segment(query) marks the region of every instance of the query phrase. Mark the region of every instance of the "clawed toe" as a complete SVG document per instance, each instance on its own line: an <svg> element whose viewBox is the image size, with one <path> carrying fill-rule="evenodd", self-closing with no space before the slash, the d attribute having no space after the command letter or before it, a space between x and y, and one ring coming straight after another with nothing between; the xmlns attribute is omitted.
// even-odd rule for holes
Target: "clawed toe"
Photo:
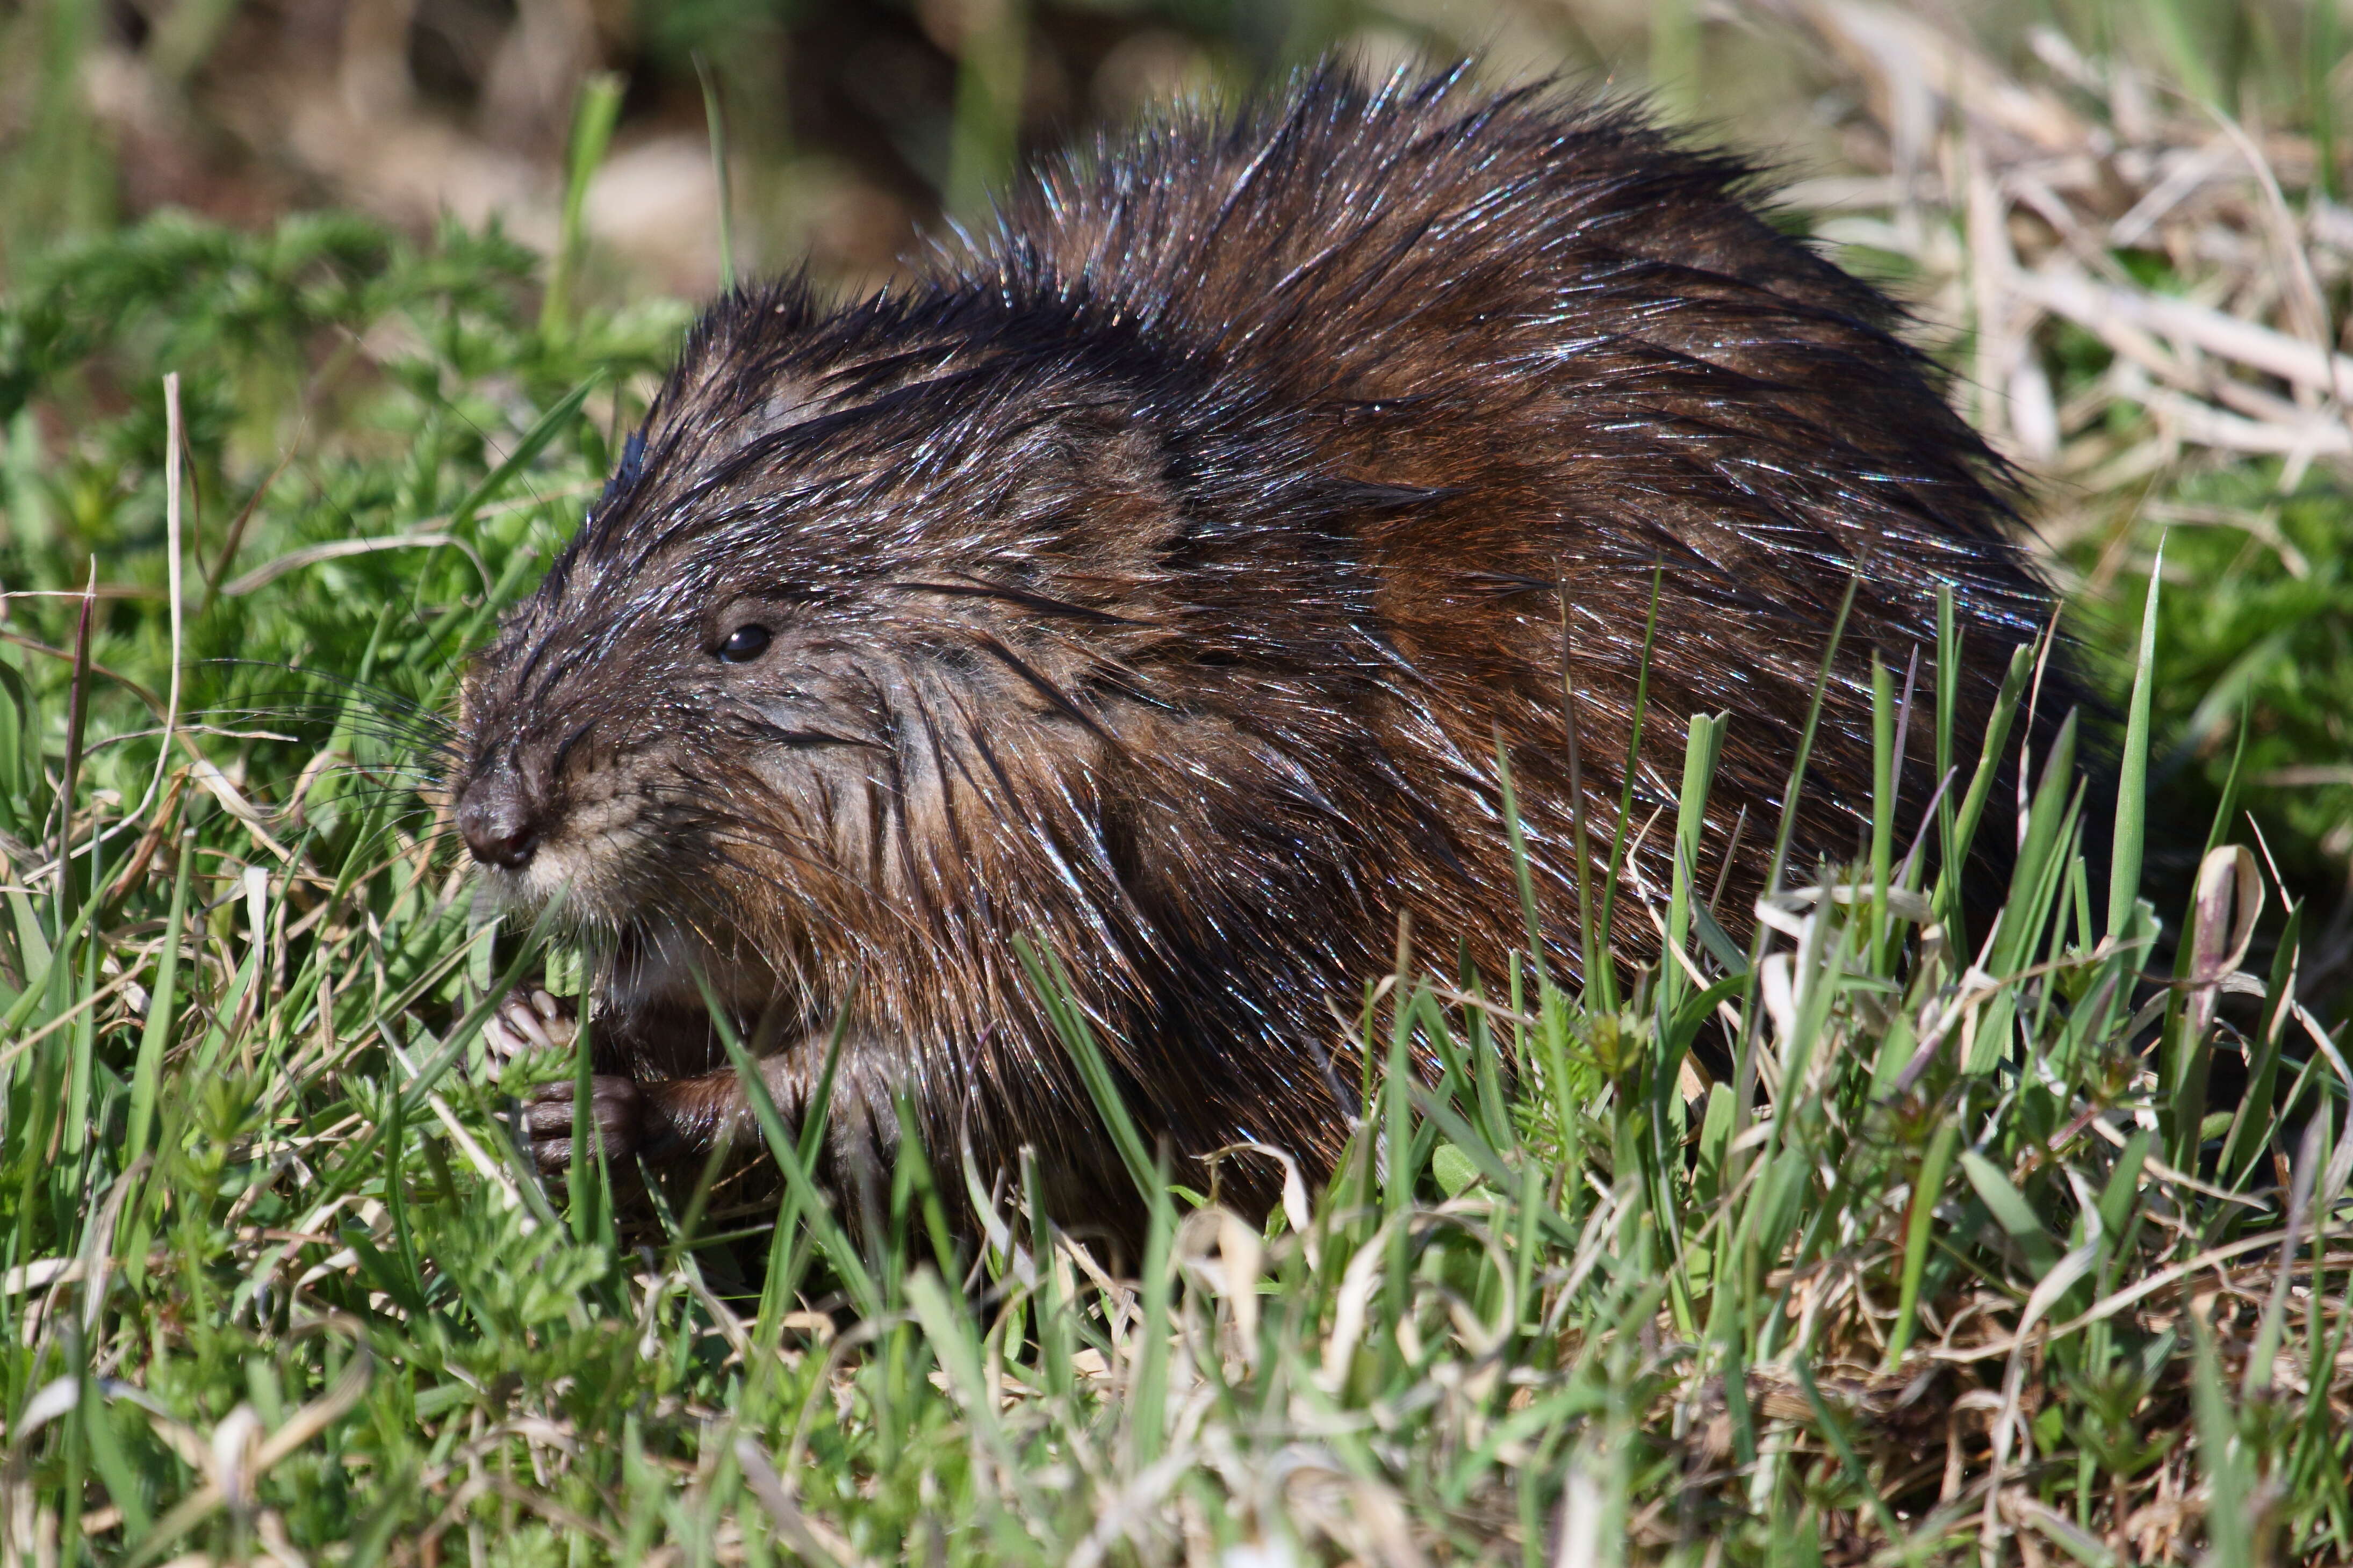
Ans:
<svg viewBox="0 0 2353 1568"><path fill-rule="evenodd" d="M495 1059L508 1060L530 1052L552 1053L571 1051L577 1026L570 1007L543 989L535 988L528 994L511 994L482 1029L485 1046Z"/></svg>
<svg viewBox="0 0 2353 1568"><path fill-rule="evenodd" d="M594 1142L610 1162L629 1160L640 1147L644 1101L638 1085L628 1078L600 1075L590 1079L589 1110ZM522 1123L535 1159L543 1171L560 1173L575 1161L574 1141L575 1089L570 1081L544 1085L525 1099Z"/></svg>

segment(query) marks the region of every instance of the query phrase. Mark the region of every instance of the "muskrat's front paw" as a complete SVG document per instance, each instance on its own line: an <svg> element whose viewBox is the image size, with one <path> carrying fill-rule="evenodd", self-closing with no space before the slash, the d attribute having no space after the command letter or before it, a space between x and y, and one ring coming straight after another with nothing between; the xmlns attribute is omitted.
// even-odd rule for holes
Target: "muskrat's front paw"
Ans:
<svg viewBox="0 0 2353 1568"><path fill-rule="evenodd" d="M528 993L512 992L483 1027L484 1046L494 1060L507 1060L532 1052L570 1052L577 1028L574 1008L543 990L535 988Z"/></svg>
<svg viewBox="0 0 2353 1568"><path fill-rule="evenodd" d="M590 1079L589 1110L596 1141L609 1161L617 1163L630 1160L645 1143L647 1102L638 1084L628 1078L599 1075ZM543 1172L558 1173L574 1163L575 1086L570 1080L546 1084L525 1097L522 1118L533 1153Z"/></svg>

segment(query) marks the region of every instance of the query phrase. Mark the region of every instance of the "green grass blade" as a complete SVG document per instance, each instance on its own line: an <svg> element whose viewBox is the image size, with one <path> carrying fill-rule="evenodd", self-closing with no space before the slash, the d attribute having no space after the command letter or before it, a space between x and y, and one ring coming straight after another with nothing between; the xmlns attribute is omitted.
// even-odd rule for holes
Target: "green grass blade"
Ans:
<svg viewBox="0 0 2353 1568"><path fill-rule="evenodd" d="M1790 767L1789 781L1783 795L1774 848L1767 880L1767 892L1779 891L1798 820L1798 804L1802 795L1805 778L1834 663L1860 584L1860 576L1850 578L1827 639Z"/></svg>
<svg viewBox="0 0 2353 1568"><path fill-rule="evenodd" d="M2063 1250L2054 1242L2027 1201L2000 1169L1975 1150L1961 1150L1958 1159L1964 1173L1989 1213L2021 1251L2038 1280L2059 1264Z"/></svg>
<svg viewBox="0 0 2353 1568"><path fill-rule="evenodd" d="M491 500L558 435L572 426L587 398L603 378L598 375L585 379L544 412L491 471L453 510L446 531L459 535L470 524L480 509Z"/></svg>
<svg viewBox="0 0 2353 1568"><path fill-rule="evenodd" d="M2160 593L2163 573L2164 540L2160 538L2150 569L2137 652L2134 680L2127 708L2126 731L2117 770L2116 815L2111 848L2111 871L2106 934L2121 941L2139 894L2146 826L2149 745Z"/></svg>
<svg viewBox="0 0 2353 1568"><path fill-rule="evenodd" d="M1690 938L1694 910L1700 908L1693 883L1705 830L1705 808L1729 719L1729 715L1694 714L1689 721L1673 840L1674 858L1667 919L1667 956L1662 963L1658 984L1659 1007L1662 1017L1672 1017L1689 989L1688 977L1672 955L1683 952Z"/></svg>
<svg viewBox="0 0 2353 1568"><path fill-rule="evenodd" d="M624 89L623 79L609 73L597 73L582 82L576 94L565 163L565 180L557 241L542 300L539 322L542 334L553 341L565 337L571 329L571 296L585 253L585 203L588 186L604 160L619 114Z"/></svg>
<svg viewBox="0 0 2353 1568"><path fill-rule="evenodd" d="M2193 1314L2191 1321L2196 1348L2191 1389L2200 1466L2207 1479L2210 1496L2206 1517L2209 1541L2208 1561L2217 1568L2255 1568L2257 1559L2250 1513L2254 1484L2242 1444L2209 1328Z"/></svg>
<svg viewBox="0 0 2353 1568"><path fill-rule="evenodd" d="M1960 1129L1956 1119L1939 1122L1916 1170L1908 1207L1896 1315L1890 1334L1884 1364L1892 1370L1901 1365L1915 1329L1920 1293L1936 1222L1934 1211L1959 1142Z"/></svg>
<svg viewBox="0 0 2353 1568"><path fill-rule="evenodd" d="M1609 864L1603 880L1601 905L1595 929L1595 939L1606 954L1610 950L1617 888L1630 834L1636 781L1640 777L1641 743L1647 716L1650 684L1663 584L1663 566L1654 566L1641 652L1619 803ZM1613 1011L1620 1003L1613 963L1603 962L1599 974L1588 977L1588 986L1599 984L1599 1006Z"/></svg>
<svg viewBox="0 0 2353 1568"><path fill-rule="evenodd" d="M180 837L177 862L153 992L133 1070L127 1133L122 1156L126 1165L147 1152L164 1057L168 1050L179 1004L178 972L195 845L194 830L184 829Z"/></svg>
<svg viewBox="0 0 2353 1568"><path fill-rule="evenodd" d="M961 9L950 166L944 194L945 209L960 220L973 222L986 213L990 195L1003 186L1013 172L1028 68L1026 37L1027 0L975 0Z"/></svg>
<svg viewBox="0 0 2353 1568"><path fill-rule="evenodd" d="M700 975L716 1031L741 1082L757 1124L803 1219L814 1234L821 1250L862 1316L878 1319L883 1309L882 1297L860 1254L842 1232L800 1152L797 1142L787 1131L758 1065L726 1020L724 1010Z"/></svg>
<svg viewBox="0 0 2353 1568"><path fill-rule="evenodd" d="M2263 1026L2249 1044L2248 1080L2239 1097L2216 1168L2217 1181L2228 1190L2238 1190L2251 1174L2257 1156L2273 1143L2280 1131L2284 1107L2274 1100L2284 1032L2295 1002L2296 961L2301 946L2303 906L2292 903L2277 943L2266 988L2270 1002Z"/></svg>
<svg viewBox="0 0 2353 1568"><path fill-rule="evenodd" d="M1056 1034L1071 1058L1140 1194L1153 1202L1163 1190L1155 1166L1119 1089L1114 1072L1078 1005L1058 955L1022 936L1014 938L1017 953Z"/></svg>
<svg viewBox="0 0 2353 1568"><path fill-rule="evenodd" d="M1823 1398L1806 1357L1801 1354L1792 1358L1792 1367L1821 1433L1836 1455L1849 1485L1862 1494L1889 1542L1903 1542L1907 1534L1877 1488L1873 1487L1859 1458L1846 1424L1839 1418Z"/></svg>
<svg viewBox="0 0 2353 1568"><path fill-rule="evenodd" d="M1937 593L1937 634L1935 746L1939 866L1957 866L1959 856L1957 845L1957 791L1953 782L1959 688L1962 666L1964 635L1957 622L1954 597L1950 584L1940 584Z"/></svg>
<svg viewBox="0 0 2353 1568"><path fill-rule="evenodd" d="M1978 821L1989 800L2003 756L2004 747L2032 669L2033 649L2022 644L2014 649L1995 702L1989 715L1978 764L1956 817L1947 851L1946 864L1940 868L1936 903L1939 918L1954 930L1959 930L1960 889Z"/></svg>
<svg viewBox="0 0 2353 1568"><path fill-rule="evenodd" d="M1531 963L1540 978L1547 972L1539 910L1525 840L1524 825L1507 749L1499 726L1495 734L1497 777L1504 826L1513 868ZM1588 986L1597 984L1597 976L1589 971L1586 978Z"/></svg>
<svg viewBox="0 0 2353 1568"><path fill-rule="evenodd" d="M1172 1256L1176 1226L1175 1208L1166 1196L1171 1184L1165 1156L1155 1166L1154 1189L1160 1196L1149 1207L1142 1285L1143 1327L1139 1331L1124 1426L1132 1465L1138 1470L1149 1468L1162 1454L1166 1438L1166 1410L1169 1389L1169 1336L1160 1326L1167 1323L1173 1287Z"/></svg>
<svg viewBox="0 0 2353 1568"><path fill-rule="evenodd" d="M723 100L719 82L707 59L698 53L693 61L702 93L717 199L718 243L722 293L733 294L737 288L736 254L733 235L729 142Z"/></svg>

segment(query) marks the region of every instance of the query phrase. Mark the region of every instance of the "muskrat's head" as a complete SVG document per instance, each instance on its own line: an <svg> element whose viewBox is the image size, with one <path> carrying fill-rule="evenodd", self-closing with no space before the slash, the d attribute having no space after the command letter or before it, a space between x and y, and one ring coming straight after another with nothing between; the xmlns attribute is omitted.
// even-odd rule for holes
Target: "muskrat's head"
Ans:
<svg viewBox="0 0 2353 1568"><path fill-rule="evenodd" d="M934 951L1029 919L1024 890L1098 875L1121 771L1138 745L1159 751L1182 719L1166 689L1171 668L1201 671L1237 662L1219 616L1175 594L1188 524L1171 488L1178 468L1146 405L1155 395L1096 340L954 321L952 310L870 305L819 320L793 290L730 300L703 322L594 514L468 674L462 698L454 822L494 897L526 910L551 903L572 928L665 954L673 989L689 960L747 1001L786 981L814 1000L846 973L915 939Z"/></svg>

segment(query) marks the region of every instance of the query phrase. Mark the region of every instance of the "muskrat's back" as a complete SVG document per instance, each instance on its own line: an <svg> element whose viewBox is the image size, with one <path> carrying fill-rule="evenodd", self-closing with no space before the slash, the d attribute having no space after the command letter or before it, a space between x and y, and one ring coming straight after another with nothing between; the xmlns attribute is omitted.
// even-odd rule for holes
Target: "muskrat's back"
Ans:
<svg viewBox="0 0 2353 1568"><path fill-rule="evenodd" d="M1056 952L1145 1127L1187 1157L1260 1141L1325 1165L1345 1132L1351 999L1390 965L1401 915L1451 974L1460 952L1493 978L1525 938L1502 813L1498 747L1514 769L1549 962L1574 966L1576 905L1563 687L1571 672L1588 820L1614 823L1653 576L1661 586L1635 820L1669 803L1689 714L1731 714L1697 871L1741 911L1760 889L1794 746L1841 597L1859 580L1798 820L1798 854L1852 855L1871 793L1869 658L1934 661L1936 592L1949 584L1966 633L1958 725L1970 748L2014 647L2034 635L2049 596L2020 558L1999 463L1947 407L1886 300L1756 216L1736 160L1680 149L1627 111L1539 89L1490 97L1452 76L1365 89L1330 68L1239 119L1185 115L1069 159L1016 193L991 236L926 263L907 289L827 313L796 285L730 298L706 316L602 505L469 679L459 822L494 889L526 908L559 895L618 955L599 999L600 1125L615 1149L687 1150L744 1134L743 1089L716 1055L695 972L771 1047L763 1075L797 1116L837 1019L848 1029L830 1141L837 1176L888 1148L903 1093L928 1144L997 1165L1034 1143L1066 1209L1124 1210L1119 1167L1012 952L1018 935ZM1644 896L1668 882L1664 832L1648 835L1616 902L1620 952L1656 951ZM1921 723L1904 795L1908 825L1933 789Z"/></svg>

